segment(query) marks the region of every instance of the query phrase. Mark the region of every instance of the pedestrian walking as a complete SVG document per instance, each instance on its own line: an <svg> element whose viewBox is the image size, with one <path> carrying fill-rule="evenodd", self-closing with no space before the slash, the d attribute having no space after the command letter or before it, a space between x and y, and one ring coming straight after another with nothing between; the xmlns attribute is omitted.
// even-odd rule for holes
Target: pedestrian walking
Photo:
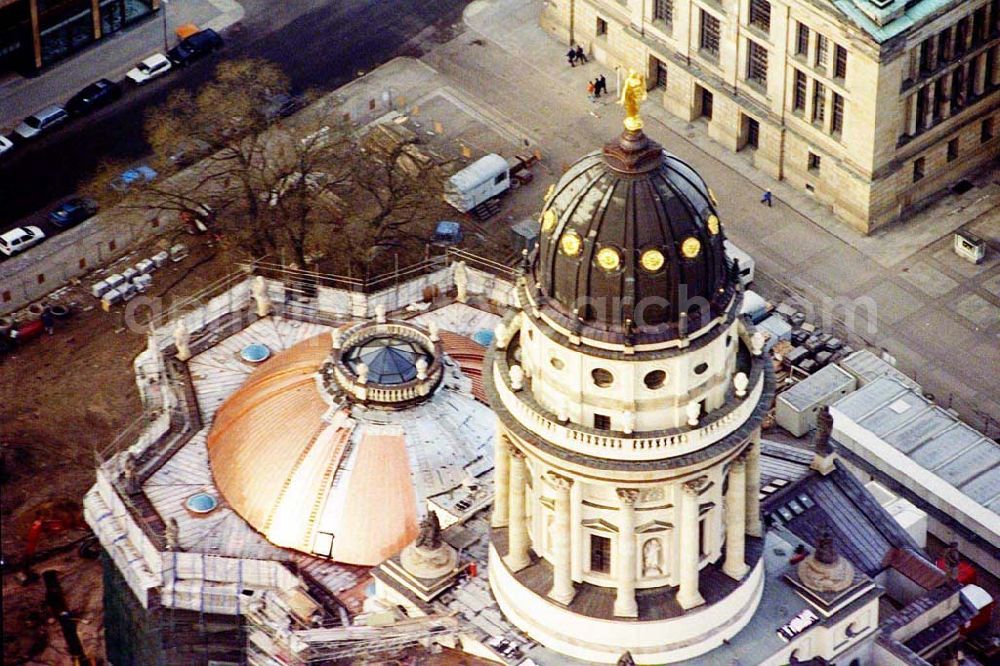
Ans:
<svg viewBox="0 0 1000 666"><path fill-rule="evenodd" d="M608 91L607 86L607 82L605 77L602 73L599 77L597 81L597 87L598 97L602 92L607 95Z"/></svg>
<svg viewBox="0 0 1000 666"><path fill-rule="evenodd" d="M575 55L577 60L579 60L583 64L587 64L588 60L581 45L577 45L575 51Z"/></svg>
<svg viewBox="0 0 1000 666"><path fill-rule="evenodd" d="M595 81L588 80L588 84L587 89L589 99L594 100L596 93L596 85Z"/></svg>
<svg viewBox="0 0 1000 666"><path fill-rule="evenodd" d="M46 307L41 314L41 321L45 331L48 335L52 335L54 332L54 317L49 307Z"/></svg>
<svg viewBox="0 0 1000 666"><path fill-rule="evenodd" d="M567 53L567 58L569 63L571 67L575 67L577 58L575 49L571 47Z"/></svg>
<svg viewBox="0 0 1000 666"><path fill-rule="evenodd" d="M600 98L601 94L601 87L600 78L596 78L594 81L595 98Z"/></svg>
<svg viewBox="0 0 1000 666"><path fill-rule="evenodd" d="M772 192L768 189L763 192L760 202L762 204L766 204L768 207L772 207Z"/></svg>

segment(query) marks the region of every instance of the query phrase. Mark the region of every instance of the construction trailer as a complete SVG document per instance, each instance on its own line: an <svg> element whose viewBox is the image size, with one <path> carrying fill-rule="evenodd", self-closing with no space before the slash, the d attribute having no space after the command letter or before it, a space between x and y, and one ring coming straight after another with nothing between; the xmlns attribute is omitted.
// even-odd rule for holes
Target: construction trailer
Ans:
<svg viewBox="0 0 1000 666"><path fill-rule="evenodd" d="M509 165L506 159L494 153L485 156L450 177L445 184L444 197L445 201L461 212L466 213L489 200L507 191L510 187Z"/></svg>
<svg viewBox="0 0 1000 666"><path fill-rule="evenodd" d="M832 404L855 389L858 385L855 377L836 365L828 365L777 396L775 416L777 423L796 437L802 437L816 426L816 415L822 407Z"/></svg>

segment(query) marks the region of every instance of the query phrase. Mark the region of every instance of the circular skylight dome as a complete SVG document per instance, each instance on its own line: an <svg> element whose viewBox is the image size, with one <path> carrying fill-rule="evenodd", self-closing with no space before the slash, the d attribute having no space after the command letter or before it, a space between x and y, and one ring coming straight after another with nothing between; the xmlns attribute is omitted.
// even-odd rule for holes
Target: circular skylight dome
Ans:
<svg viewBox="0 0 1000 666"><path fill-rule="evenodd" d="M360 374L359 366L362 362L367 368L368 380L375 384L386 386L402 384L414 380L417 376L417 362L422 357L429 365L433 359L421 346L412 341L389 335L371 338L348 350L344 356L344 361L353 373Z"/></svg>

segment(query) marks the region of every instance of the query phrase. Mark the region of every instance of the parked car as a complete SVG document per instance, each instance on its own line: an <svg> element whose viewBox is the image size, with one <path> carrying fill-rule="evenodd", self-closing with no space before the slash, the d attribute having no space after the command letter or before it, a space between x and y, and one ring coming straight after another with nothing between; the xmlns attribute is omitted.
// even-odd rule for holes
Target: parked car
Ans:
<svg viewBox="0 0 1000 666"><path fill-rule="evenodd" d="M123 93L120 85L109 80L103 78L82 89L67 102L66 109L71 116L81 116L119 99Z"/></svg>
<svg viewBox="0 0 1000 666"><path fill-rule="evenodd" d="M206 142L199 139L185 139L180 142L172 151L168 156L169 162L178 168L183 168L192 164L204 157L211 151L211 146Z"/></svg>
<svg viewBox="0 0 1000 666"><path fill-rule="evenodd" d="M172 62L180 66L185 66L206 55L221 48L223 44L222 38L213 29L205 29L188 37L166 53Z"/></svg>
<svg viewBox="0 0 1000 666"><path fill-rule="evenodd" d="M45 235L39 227L35 226L27 226L14 228L0 235L0 252L9 256L11 256L27 249L39 243L45 239Z"/></svg>
<svg viewBox="0 0 1000 666"><path fill-rule="evenodd" d="M262 107L262 112L267 122L271 123L279 119L288 117L302 108L303 102L300 97L288 93L280 92L270 94Z"/></svg>
<svg viewBox="0 0 1000 666"><path fill-rule="evenodd" d="M171 69L172 65L171 61L164 55L158 53L146 58L126 74L127 78L137 85L141 85L152 79L162 75Z"/></svg>
<svg viewBox="0 0 1000 666"><path fill-rule="evenodd" d="M136 183L144 184L154 181L158 175L155 170L145 164L140 166L126 170L111 182L111 188L119 192L126 192Z"/></svg>
<svg viewBox="0 0 1000 666"><path fill-rule="evenodd" d="M16 134L24 139L30 139L59 125L66 121L69 116L65 109L56 105L52 105L32 115L25 118L15 129Z"/></svg>
<svg viewBox="0 0 1000 666"><path fill-rule="evenodd" d="M75 225L93 216L98 211L98 205L92 200L87 198L75 197L66 201L48 214L48 220L55 226L61 228L67 228Z"/></svg>
<svg viewBox="0 0 1000 666"><path fill-rule="evenodd" d="M13 148L14 144L8 137L4 136L0 136L0 156L6 153Z"/></svg>

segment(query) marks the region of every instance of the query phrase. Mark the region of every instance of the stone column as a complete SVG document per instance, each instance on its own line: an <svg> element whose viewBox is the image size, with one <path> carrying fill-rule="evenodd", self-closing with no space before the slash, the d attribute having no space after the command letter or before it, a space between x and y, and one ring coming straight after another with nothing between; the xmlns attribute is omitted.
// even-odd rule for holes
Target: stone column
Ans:
<svg viewBox="0 0 1000 666"><path fill-rule="evenodd" d="M935 86L932 82L923 88L926 93L926 99L924 125L925 128L929 128L933 126L934 122L934 115L937 102L935 92Z"/></svg>
<svg viewBox="0 0 1000 666"><path fill-rule="evenodd" d="M616 569L617 593L614 605L614 612L615 616L632 617L638 617L638 611L635 597L636 559L635 534L635 514L634 505L639 495L638 489L619 488L617 494L619 499L618 542Z"/></svg>
<svg viewBox="0 0 1000 666"><path fill-rule="evenodd" d="M501 528L508 526L509 506L509 479L510 461L508 449L508 439L499 427L495 438L494 455L494 501L491 522L491 526L495 528Z"/></svg>
<svg viewBox="0 0 1000 666"><path fill-rule="evenodd" d="M908 107L907 134L911 136L915 136L917 129L917 94L912 94L908 99L909 104Z"/></svg>
<svg viewBox="0 0 1000 666"><path fill-rule="evenodd" d="M952 88L952 72L948 72L941 78L944 95L942 99L936 100L939 107L938 112L942 120L946 119L951 116L952 110L951 90Z"/></svg>
<svg viewBox="0 0 1000 666"><path fill-rule="evenodd" d="M507 566L513 571L519 571L530 564L530 559L528 553L528 533L526 521L526 469L525 454L515 447L511 445L508 450L510 457L508 553L505 559Z"/></svg>
<svg viewBox="0 0 1000 666"><path fill-rule="evenodd" d="M973 90L976 96L982 95L985 89L986 81L986 62L988 53L984 51L975 60L972 67L974 79Z"/></svg>
<svg viewBox="0 0 1000 666"><path fill-rule="evenodd" d="M728 478L728 487L726 495L726 552L723 572L738 581L748 572L749 568L745 561L746 475L746 459L742 455L731 463Z"/></svg>
<svg viewBox="0 0 1000 666"><path fill-rule="evenodd" d="M746 453L746 534L755 537L763 537L763 531L760 508L760 458L761 454L760 429L758 428L751 434L751 446Z"/></svg>
<svg viewBox="0 0 1000 666"><path fill-rule="evenodd" d="M700 561L699 542L699 493L706 484L705 478L701 477L683 484L680 511L680 583L676 601L685 610L704 604L704 600L699 591L699 565Z"/></svg>
<svg viewBox="0 0 1000 666"><path fill-rule="evenodd" d="M548 596L561 604L568 605L576 594L572 579L571 543L572 539L571 524L571 510L570 493L573 480L550 472L549 480L556 492L554 505L555 511L552 538L552 550L553 584Z"/></svg>

